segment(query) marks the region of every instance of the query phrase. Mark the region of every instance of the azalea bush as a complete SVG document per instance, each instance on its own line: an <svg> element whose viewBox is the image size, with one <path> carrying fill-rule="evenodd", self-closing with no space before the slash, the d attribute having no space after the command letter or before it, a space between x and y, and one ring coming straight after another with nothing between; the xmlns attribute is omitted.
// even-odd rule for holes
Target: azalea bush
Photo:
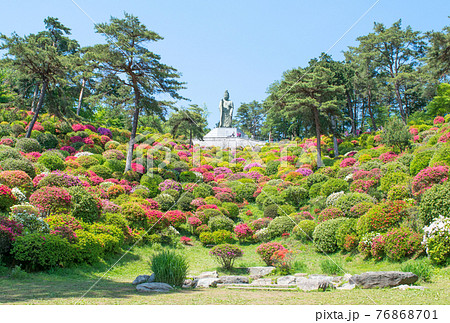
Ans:
<svg viewBox="0 0 450 323"><path fill-rule="evenodd" d="M233 268L234 263L236 259L243 256L243 251L239 247L229 244L221 244L212 248L209 252L224 269L229 270Z"/></svg>
<svg viewBox="0 0 450 323"><path fill-rule="evenodd" d="M42 187L33 193L30 197L30 203L38 208L43 215L47 215L53 212L59 212L57 211L66 212L69 210L72 205L72 197L66 189L57 187Z"/></svg>
<svg viewBox="0 0 450 323"><path fill-rule="evenodd" d="M271 266L272 262L271 258L276 251L281 250L287 250L284 246L279 243L275 242L267 242L269 243L264 243L257 247L256 251L257 253L267 266Z"/></svg>
<svg viewBox="0 0 450 323"><path fill-rule="evenodd" d="M433 222L428 226L424 228L423 243L426 249L426 252L433 263L442 264L446 262L449 258L450 254L450 218L444 217L441 215L433 220Z"/></svg>

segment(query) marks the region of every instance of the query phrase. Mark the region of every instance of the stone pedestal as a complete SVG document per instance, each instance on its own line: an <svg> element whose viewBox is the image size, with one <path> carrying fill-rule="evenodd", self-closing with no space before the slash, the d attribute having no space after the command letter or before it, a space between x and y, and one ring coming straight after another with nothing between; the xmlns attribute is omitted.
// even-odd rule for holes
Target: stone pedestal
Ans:
<svg viewBox="0 0 450 323"><path fill-rule="evenodd" d="M237 128L215 128L203 137L203 141L198 140L194 140L194 144L207 147L215 146L223 149L228 148L234 149L238 147L243 147L248 146L252 147L257 146L261 146L265 144L265 142L251 139L248 138L248 136L244 134L244 132Z"/></svg>

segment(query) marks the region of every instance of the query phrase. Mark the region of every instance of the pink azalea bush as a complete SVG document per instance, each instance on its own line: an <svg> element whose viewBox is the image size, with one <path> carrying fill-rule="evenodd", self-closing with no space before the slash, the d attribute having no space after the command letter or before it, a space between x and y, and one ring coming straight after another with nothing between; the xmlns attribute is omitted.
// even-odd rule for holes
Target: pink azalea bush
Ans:
<svg viewBox="0 0 450 323"><path fill-rule="evenodd" d="M433 185L442 183L448 180L449 170L449 166L437 166L433 167L428 167L420 171L414 178L412 184L412 191L413 195L418 196L422 194L427 190L431 188Z"/></svg>

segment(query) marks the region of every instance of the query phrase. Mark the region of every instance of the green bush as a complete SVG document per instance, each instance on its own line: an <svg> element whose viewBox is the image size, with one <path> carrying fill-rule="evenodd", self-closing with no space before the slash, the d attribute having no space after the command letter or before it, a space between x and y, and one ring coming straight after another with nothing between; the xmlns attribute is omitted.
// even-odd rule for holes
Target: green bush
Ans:
<svg viewBox="0 0 450 323"><path fill-rule="evenodd" d="M342 218L337 218L320 223L315 229L313 235L314 244L318 252L331 253L335 252L338 248L337 244L336 233L340 226L346 220Z"/></svg>
<svg viewBox="0 0 450 323"><path fill-rule="evenodd" d="M349 188L349 186L348 182L342 179L336 178L331 178L328 180L322 186L321 191L321 195L325 196L329 196L330 194L342 191L346 192Z"/></svg>
<svg viewBox="0 0 450 323"><path fill-rule="evenodd" d="M410 183L412 179L408 174L400 172L395 172L391 173L388 173L381 178L380 183L380 188L383 192L387 193L393 186L401 184L407 185Z"/></svg>
<svg viewBox="0 0 450 323"><path fill-rule="evenodd" d="M344 250L346 248L344 248L346 241L347 236L352 235L356 236L356 229L357 219L345 219L341 224L336 232L336 235L337 245L339 248Z"/></svg>
<svg viewBox="0 0 450 323"><path fill-rule="evenodd" d="M214 239L212 233L213 232L206 231L201 233L200 232L199 238L200 242L204 245L209 245L214 244Z"/></svg>
<svg viewBox="0 0 450 323"><path fill-rule="evenodd" d="M66 266L72 263L74 251L71 244L65 239L55 235L39 233L31 233L26 235L17 237L13 244L11 252L15 260L24 265L26 269L33 270L46 269L57 266Z"/></svg>
<svg viewBox="0 0 450 323"><path fill-rule="evenodd" d="M430 161L429 166L433 167L434 166L441 165L445 165L450 166L450 145L446 143L446 145L440 148L434 154Z"/></svg>
<svg viewBox="0 0 450 323"><path fill-rule="evenodd" d="M28 174L33 179L36 175L35 169L32 163L28 160L19 158L20 159L12 158L8 158L4 160L0 163L0 165L4 171L8 171L19 170L23 171Z"/></svg>
<svg viewBox="0 0 450 323"><path fill-rule="evenodd" d="M17 149L6 147L8 148L3 148L1 145L0 154L0 161L3 161L10 158L13 159L24 159L24 158Z"/></svg>
<svg viewBox="0 0 450 323"><path fill-rule="evenodd" d="M43 165L48 169L51 171L58 170L63 170L65 169L64 160L63 160L59 157L53 154L43 153L38 159L38 163L42 164Z"/></svg>
<svg viewBox="0 0 450 323"><path fill-rule="evenodd" d="M90 171L92 171L100 177L104 179L108 179L112 177L112 171L107 167L103 165L97 165L89 168Z"/></svg>
<svg viewBox="0 0 450 323"><path fill-rule="evenodd" d="M421 246L422 239L421 235L412 231L411 229L403 227L404 228L395 228L387 232L384 236L384 249L387 257L392 260L396 261L400 261L406 257L412 256L417 253L422 251L422 244Z"/></svg>
<svg viewBox="0 0 450 323"><path fill-rule="evenodd" d="M213 196L214 194L214 192L211 186L207 184L203 183L201 183L196 187L194 188L193 193L196 199L197 198L205 198L209 196Z"/></svg>
<svg viewBox="0 0 450 323"><path fill-rule="evenodd" d="M402 151L411 145L412 136L407 127L401 119L395 118L391 118L383 130L382 137L382 143L388 146L396 148L398 151Z"/></svg>
<svg viewBox="0 0 450 323"><path fill-rule="evenodd" d="M430 259L433 263L440 264L446 264L450 257L450 218L446 217L440 216L433 221L428 227L424 228L425 233L424 236L424 244L426 248L427 253Z"/></svg>
<svg viewBox="0 0 450 323"><path fill-rule="evenodd" d="M188 273L189 265L187 259L182 255L170 250L165 250L153 255L150 262L151 264L150 268L155 275L155 281L165 283L175 287L181 287L184 283L185 280Z"/></svg>
<svg viewBox="0 0 450 323"><path fill-rule="evenodd" d="M234 243L235 241L233 237L233 233L229 231L223 230L217 230L219 231L212 232L212 237L214 244L219 245L217 244L230 243Z"/></svg>
<svg viewBox="0 0 450 323"><path fill-rule="evenodd" d="M296 207L295 209L292 205L288 205L286 204L284 205L280 205L277 210L278 214L278 216L288 216L296 212Z"/></svg>
<svg viewBox="0 0 450 323"><path fill-rule="evenodd" d="M275 175L278 173L278 169L281 163L280 161L269 161L267 164L266 171L266 175L268 176Z"/></svg>
<svg viewBox="0 0 450 323"><path fill-rule="evenodd" d="M125 169L125 161L121 160L113 159L107 159L103 165L103 166L108 168L111 172L118 172L123 173Z"/></svg>
<svg viewBox="0 0 450 323"><path fill-rule="evenodd" d="M302 220L295 226L292 232L294 238L300 240L304 242L308 241L312 241L312 239L313 233L317 225L314 220Z"/></svg>
<svg viewBox="0 0 450 323"><path fill-rule="evenodd" d="M282 190L281 196L286 203L290 204L295 207L298 208L306 204L308 200L309 196L309 195L308 191L304 188L299 186L289 186L288 188L283 191Z"/></svg>
<svg viewBox="0 0 450 323"><path fill-rule="evenodd" d="M221 244L211 249L210 253L217 261L224 268L228 270L232 268L234 263L235 259L242 257L243 253L241 249L239 247L229 244Z"/></svg>
<svg viewBox="0 0 450 323"><path fill-rule="evenodd" d="M329 178L329 177L323 174L319 173L316 172L307 177L306 181L307 185L307 187L311 187L313 185L317 183L325 183Z"/></svg>
<svg viewBox="0 0 450 323"><path fill-rule="evenodd" d="M190 203L194 200L194 196L192 193L188 192L184 192L178 200L177 202L178 208L179 209L183 211L188 211L192 210L192 207Z"/></svg>
<svg viewBox="0 0 450 323"><path fill-rule="evenodd" d="M334 205L336 207L340 209L344 212L347 217L350 213L350 209L357 204L364 202L370 203L374 203L374 198L367 194L363 193L358 193L354 192L352 193L348 193L338 198Z"/></svg>
<svg viewBox="0 0 450 323"><path fill-rule="evenodd" d="M15 148L25 153L36 152L40 152L42 149L40 144L37 139L27 138L20 138L22 139L18 139Z"/></svg>
<svg viewBox="0 0 450 323"><path fill-rule="evenodd" d="M444 185L435 185L429 189L425 191L421 199L419 206L419 216L426 225L430 224L433 220L441 215L445 217L450 217L450 182L447 181Z"/></svg>
<svg viewBox="0 0 450 323"><path fill-rule="evenodd" d="M98 220L101 212L100 202L94 198L91 194L84 189L84 187L79 186L75 186L67 189L72 197L72 206L71 215L82 220L82 221L90 223Z"/></svg>
<svg viewBox="0 0 450 323"><path fill-rule="evenodd" d="M272 205L267 205L264 209L264 217L275 219L278 215L278 205L274 204L270 204Z"/></svg>
<svg viewBox="0 0 450 323"><path fill-rule="evenodd" d="M158 175L148 176L150 175L144 174L140 180L140 184L148 188L149 189L150 197L153 198L157 196L160 192L158 185L163 181L162 177Z"/></svg>
<svg viewBox="0 0 450 323"><path fill-rule="evenodd" d="M235 203L229 202L223 202L222 205L222 207L226 209L228 211L229 215L230 218L235 219L239 216L239 208Z"/></svg>
<svg viewBox="0 0 450 323"><path fill-rule="evenodd" d="M190 171L185 171L180 173L180 182L195 182L197 181L197 177L194 172Z"/></svg>
<svg viewBox="0 0 450 323"><path fill-rule="evenodd" d="M245 200L248 202L252 202L256 199L252 196L256 191L257 187L256 184L250 183L242 184L241 182L240 185L236 185L233 189L233 191L236 195L236 201L240 203L241 203Z"/></svg>
<svg viewBox="0 0 450 323"><path fill-rule="evenodd" d="M76 160L81 166L87 169L88 169L93 166L99 165L100 164L99 160L91 155L87 156L83 156L85 155L78 157Z"/></svg>
<svg viewBox="0 0 450 323"><path fill-rule="evenodd" d="M160 208L163 212L167 211L173 207L175 206L176 201L172 196L168 194L163 193L154 198L155 201L158 202Z"/></svg>
<svg viewBox="0 0 450 323"><path fill-rule="evenodd" d="M427 151L416 152L410 164L410 172L412 176L414 176L418 174L421 170L426 168L429 164L432 157L434 153L434 150L425 150Z"/></svg>
<svg viewBox="0 0 450 323"><path fill-rule="evenodd" d="M368 212L358 219L357 226L357 231L359 236L363 235L370 232L386 232L390 229L400 224L401 220L406 216L406 203L403 201L387 201L387 202L378 204L372 207Z"/></svg>
<svg viewBox="0 0 450 323"><path fill-rule="evenodd" d="M149 225L149 220L145 211L140 204L131 201L121 205L121 213L129 223L132 228L139 229L148 229Z"/></svg>
<svg viewBox="0 0 450 323"><path fill-rule="evenodd" d="M323 273L329 275L342 275L346 272L343 268L342 264L339 263L330 259L326 259L320 262L320 267Z"/></svg>
<svg viewBox="0 0 450 323"><path fill-rule="evenodd" d="M57 137L50 133L45 133L38 135L37 138L36 138L40 145L46 149L54 149L58 147L58 141Z"/></svg>
<svg viewBox="0 0 450 323"><path fill-rule="evenodd" d="M295 226L295 222L287 216L279 216L269 223L268 228L270 235L273 237L281 236L284 233L290 233L294 227Z"/></svg>
<svg viewBox="0 0 450 323"><path fill-rule="evenodd" d="M310 199L315 198L321 195L321 190L324 183L325 182L320 182L322 183L316 183L311 186L309 190L309 197L312 198Z"/></svg>
<svg viewBox="0 0 450 323"><path fill-rule="evenodd" d="M86 231L78 230L76 232L77 238L77 242L73 245L76 251L75 254L75 258L77 262L82 263L86 262L92 264L98 262L101 258L103 254L103 247L102 243L95 234Z"/></svg>
<svg viewBox="0 0 450 323"><path fill-rule="evenodd" d="M221 215L223 216L216 216L209 219L208 224L208 225L212 232L220 230L233 231L234 226L234 222L230 219L228 217Z"/></svg>

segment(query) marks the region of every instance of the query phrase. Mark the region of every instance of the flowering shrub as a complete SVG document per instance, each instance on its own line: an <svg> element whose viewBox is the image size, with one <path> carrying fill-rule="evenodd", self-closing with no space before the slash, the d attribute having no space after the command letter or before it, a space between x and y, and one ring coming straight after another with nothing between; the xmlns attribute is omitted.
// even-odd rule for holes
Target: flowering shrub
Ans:
<svg viewBox="0 0 450 323"><path fill-rule="evenodd" d="M415 232L411 231L411 229L405 227L403 228L395 228L391 230L384 235L385 253L388 258L395 261L399 261L406 257L411 256L423 250L421 245L422 239L421 235Z"/></svg>
<svg viewBox="0 0 450 323"><path fill-rule="evenodd" d="M286 249L282 250L278 250L274 252L270 258L272 265L276 267L276 268L279 273L284 275L289 274L292 266L293 252Z"/></svg>
<svg viewBox="0 0 450 323"><path fill-rule="evenodd" d="M341 161L340 166L341 167L345 168L346 167L352 166L358 161L354 158L350 157L351 158L346 158Z"/></svg>
<svg viewBox="0 0 450 323"><path fill-rule="evenodd" d="M342 223L347 220L343 218L337 218L333 219L318 224L313 233L313 239L317 252L330 253L336 252L338 248L337 244L336 233Z"/></svg>
<svg viewBox="0 0 450 323"><path fill-rule="evenodd" d="M14 242L16 238L22 234L23 226L19 223L13 220L0 216L0 256L3 254L7 254L9 251L13 242Z"/></svg>
<svg viewBox="0 0 450 323"><path fill-rule="evenodd" d="M388 152L386 153L382 153L379 157L379 158L383 163L387 163L391 162L397 158L399 156L392 152Z"/></svg>
<svg viewBox="0 0 450 323"><path fill-rule="evenodd" d="M33 183L37 188L41 188L45 186L66 187L79 186L83 185L81 181L78 177L59 171L55 171L49 174L39 174L41 175L34 178Z"/></svg>
<svg viewBox="0 0 450 323"><path fill-rule="evenodd" d="M312 170L308 168L303 167L298 169L294 172L300 173L300 174L305 177L309 176L313 174L313 171Z"/></svg>
<svg viewBox="0 0 450 323"><path fill-rule="evenodd" d="M32 180L30 176L26 173L22 171L18 170L16 171L6 171L0 172L0 184L4 184L10 188L18 187L26 192L30 192L32 190L33 186Z"/></svg>
<svg viewBox="0 0 450 323"><path fill-rule="evenodd" d="M0 185L0 211L8 211L11 206L15 204L16 200L16 198L13 194L10 188L4 185Z"/></svg>
<svg viewBox="0 0 450 323"><path fill-rule="evenodd" d="M441 215L439 217L435 218L433 222L428 226L424 228L423 244L425 247L428 255L432 262L439 264L443 263L449 258L450 254L450 218L446 218Z"/></svg>
<svg viewBox="0 0 450 323"><path fill-rule="evenodd" d="M237 237L240 241L244 241L252 237L254 233L253 231L247 223L242 223L235 226L234 231Z"/></svg>
<svg viewBox="0 0 450 323"><path fill-rule="evenodd" d="M314 220L302 220L295 226L292 232L294 237L299 240L306 242L307 241L311 241L313 233L317 225Z"/></svg>
<svg viewBox="0 0 450 323"><path fill-rule="evenodd" d="M72 204L71 200L71 196L68 191L63 188L53 187L42 187L33 193L30 197L30 203L35 206L45 215L47 215L53 212L61 211L66 212L70 208Z"/></svg>
<svg viewBox="0 0 450 323"><path fill-rule="evenodd" d="M112 199L116 198L121 195L124 194L125 194L125 189L120 185L111 185L107 190L107 194L108 198Z"/></svg>
<svg viewBox="0 0 450 323"><path fill-rule="evenodd" d="M167 211L164 216L166 217L169 222L170 225L176 228L179 228L182 224L186 223L186 215L182 212L178 210L174 210L172 211Z"/></svg>
<svg viewBox="0 0 450 323"><path fill-rule="evenodd" d="M182 188L181 184L175 181L170 179L166 179L166 180L160 183L159 186L160 191L162 191L162 192L166 190L173 189L177 191L181 191L182 189Z"/></svg>
<svg viewBox="0 0 450 323"><path fill-rule="evenodd" d="M55 227L50 233L50 234L59 236L65 239L70 243L72 244L76 242L77 242L77 238L78 238L75 232L69 227L65 226L60 226L62 227Z"/></svg>
<svg viewBox="0 0 450 323"><path fill-rule="evenodd" d="M347 215L349 217L358 218L362 216L374 206L375 205L371 202L361 202L351 207Z"/></svg>
<svg viewBox="0 0 450 323"><path fill-rule="evenodd" d="M379 237L382 234L375 232L369 232L361 237L360 241L358 245L358 251L366 258L370 257L371 256L371 252L372 244L375 238Z"/></svg>
<svg viewBox="0 0 450 323"><path fill-rule="evenodd" d="M24 233L28 234L29 233L39 232L40 233L49 233L50 231L49 225L41 218L37 216L34 212L28 212L24 209L25 210L16 210L11 217L11 219L22 225Z"/></svg>
<svg viewBox="0 0 450 323"><path fill-rule="evenodd" d="M444 117L440 116L438 116L433 120L433 124L436 125L442 124L446 122L445 121Z"/></svg>
<svg viewBox="0 0 450 323"><path fill-rule="evenodd" d="M334 207L330 207L325 209L321 212L320 213L318 217L319 222L321 222L336 218L345 216L344 211L343 213L341 209Z"/></svg>
<svg viewBox="0 0 450 323"><path fill-rule="evenodd" d="M267 228L269 224L269 223L274 219L266 217L264 218L260 218L256 220L254 220L251 224L251 225L254 229L256 231L260 230L264 228Z"/></svg>
<svg viewBox="0 0 450 323"><path fill-rule="evenodd" d="M400 222L405 215L405 210L407 207L406 202L400 200L398 201L389 201L373 206L366 214L359 218L357 225L357 232L361 235L373 231L381 232L385 232L400 223Z"/></svg>
<svg viewBox="0 0 450 323"><path fill-rule="evenodd" d="M419 206L419 216L422 220L425 225L430 224L433 220L441 215L445 217L450 217L450 182L446 181L443 185L435 185L430 189L425 191L425 192L422 196Z"/></svg>
<svg viewBox="0 0 450 323"><path fill-rule="evenodd" d="M191 241L192 243L192 239L188 237L184 236L183 235L180 239L180 242L185 245L188 245Z"/></svg>
<svg viewBox="0 0 450 323"><path fill-rule="evenodd" d="M95 198L84 188L80 186L74 186L67 189L71 196L72 209L71 210L71 215L84 221L90 223L98 220L101 212L101 201Z"/></svg>
<svg viewBox="0 0 450 323"><path fill-rule="evenodd" d="M381 235L379 235L374 238L373 238L371 247L370 252L372 256L375 260L380 260L384 258L385 254L385 236Z"/></svg>
<svg viewBox="0 0 450 323"><path fill-rule="evenodd" d="M271 266L272 262L271 258L276 251L281 250L285 250L287 249L280 244L281 243L273 242L267 242L269 243L264 243L257 247L256 251L260 258L265 262L267 266Z"/></svg>
<svg viewBox="0 0 450 323"><path fill-rule="evenodd" d="M442 183L448 180L449 169L448 166L437 166L433 167L429 167L422 170L414 177L412 184L412 189L413 195L418 196L423 194L426 190L430 189L433 185Z"/></svg>
<svg viewBox="0 0 450 323"><path fill-rule="evenodd" d="M235 260L238 258L242 257L243 253L243 252L239 247L229 244L221 244L216 246L210 250L210 255L212 255L222 267L228 270L232 268Z"/></svg>

